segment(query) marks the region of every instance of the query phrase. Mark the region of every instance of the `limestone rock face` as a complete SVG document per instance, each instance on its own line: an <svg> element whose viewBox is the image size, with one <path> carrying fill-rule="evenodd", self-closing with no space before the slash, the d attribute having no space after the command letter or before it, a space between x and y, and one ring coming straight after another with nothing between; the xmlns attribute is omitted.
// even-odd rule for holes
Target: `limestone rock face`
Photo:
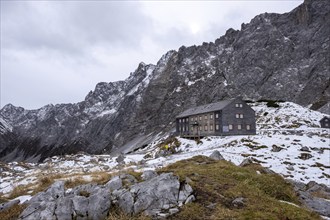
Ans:
<svg viewBox="0 0 330 220"><path fill-rule="evenodd" d="M155 171L151 170L146 170L146 172L145 170L141 176L142 179L144 180L148 180L153 178L157 176L157 173Z"/></svg>
<svg viewBox="0 0 330 220"><path fill-rule="evenodd" d="M168 216L177 212L182 205L194 201L193 190L189 184L179 182L178 178L171 173L164 173L160 175L155 173L154 177L149 176L148 180L138 183L132 181L130 185L123 185L124 179L129 179L131 175L122 175L113 177L109 182L104 185L88 184L75 187L69 192L65 194L63 181L56 182L45 191L38 194L31 198L26 209L21 214L19 219L24 220L30 220L43 219L47 220L60 219L68 220L75 219L90 219L97 220L106 219L113 205L117 206L128 214L135 214L143 212L154 217ZM9 206L12 204L4 204L3 207Z"/></svg>
<svg viewBox="0 0 330 220"><path fill-rule="evenodd" d="M330 97L330 59L329 55L330 17L330 1L320 0L307 0L291 12L283 14L265 13L257 16L248 23L241 25L241 30L229 29L225 35L209 43L204 43L199 46L181 47L176 51L170 51L163 55L156 65L140 63L136 70L124 81L97 84L94 90L90 92L81 103L48 105L36 110L29 110L9 104L0 109L0 118L5 120L12 130L4 129L0 134L0 159L4 161L23 160L34 162L42 160L49 156L82 151L90 153L109 153L118 154L127 152L152 142L157 135L165 135L174 130L174 117L187 108L238 96L251 100L266 99L292 101L305 106L310 105L314 109L328 109Z"/></svg>
<svg viewBox="0 0 330 220"><path fill-rule="evenodd" d="M330 201L325 198L330 198L330 188L323 184L318 184L315 182L310 182L307 184L292 181L291 184L293 185L296 192L299 197L301 202L307 207L314 211L323 216L330 217L330 211L329 209L330 205ZM323 195L319 197L318 197L314 195Z"/></svg>

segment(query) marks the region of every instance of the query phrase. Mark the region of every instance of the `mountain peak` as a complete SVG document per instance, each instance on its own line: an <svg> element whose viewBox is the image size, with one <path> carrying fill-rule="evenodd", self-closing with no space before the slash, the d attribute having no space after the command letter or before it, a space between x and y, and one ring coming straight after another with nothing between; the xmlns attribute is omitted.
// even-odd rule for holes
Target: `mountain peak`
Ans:
<svg viewBox="0 0 330 220"><path fill-rule="evenodd" d="M290 101L306 106L316 106L320 109L330 97L329 87L329 38L330 34L329 1L316 0L318 1L307 1L289 13L282 14L264 13L253 18L249 24L242 24L242 30L228 29L225 35L215 40L215 43L204 43L198 46L180 47L178 51L172 50L163 55L155 65L141 62L125 81L109 83L104 82L98 83L93 91L89 92L84 101L76 104L64 104L37 110L27 110L9 105L5 106L0 112L19 133L21 148L22 157L37 154L42 158L51 155L83 150L90 153L101 153L105 152L120 153L128 145L142 146L170 133L173 129L175 116L187 108L201 104L205 104L239 96L252 100L266 99ZM15 150L7 143L8 152ZM34 150L29 150L32 145Z"/></svg>

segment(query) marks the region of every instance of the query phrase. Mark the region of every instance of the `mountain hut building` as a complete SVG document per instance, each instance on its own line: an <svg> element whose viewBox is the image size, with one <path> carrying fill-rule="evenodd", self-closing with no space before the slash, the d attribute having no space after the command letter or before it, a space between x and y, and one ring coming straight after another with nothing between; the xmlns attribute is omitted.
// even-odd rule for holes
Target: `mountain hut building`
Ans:
<svg viewBox="0 0 330 220"><path fill-rule="evenodd" d="M176 133L182 137L190 137L192 138L208 136L237 135L252 135L256 134L256 126L255 111L240 98L225 100L218 102L191 108L183 112L176 117Z"/></svg>
<svg viewBox="0 0 330 220"><path fill-rule="evenodd" d="M321 128L330 128L330 118L325 116L326 117L323 117L320 121Z"/></svg>

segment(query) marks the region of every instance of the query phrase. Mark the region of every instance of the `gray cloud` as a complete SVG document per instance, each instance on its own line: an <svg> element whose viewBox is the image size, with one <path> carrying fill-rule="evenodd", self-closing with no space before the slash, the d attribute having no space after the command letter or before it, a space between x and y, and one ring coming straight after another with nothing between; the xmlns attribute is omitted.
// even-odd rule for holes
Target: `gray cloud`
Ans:
<svg viewBox="0 0 330 220"><path fill-rule="evenodd" d="M88 92L100 81L113 81L125 79L137 66L139 62L156 63L160 57L170 49L177 49L183 45L187 46L212 41L224 34L227 29L231 27L238 29L243 22L247 23L257 14L265 12L279 12L290 11L303 1L288 1L284 4L280 1L165 1L158 2L154 1L27 1L0 1L1 5L1 81L0 108L8 103L29 108L38 108L49 103L77 102L82 100Z"/></svg>
<svg viewBox="0 0 330 220"><path fill-rule="evenodd" d="M62 52L81 52L90 46L103 44L133 46L139 45L143 32L149 29L149 25L148 18L139 10L139 6L137 2L97 1L71 1L29 2L5 1L2 6L2 11L6 12L2 17L3 47L15 49L45 49L58 50Z"/></svg>

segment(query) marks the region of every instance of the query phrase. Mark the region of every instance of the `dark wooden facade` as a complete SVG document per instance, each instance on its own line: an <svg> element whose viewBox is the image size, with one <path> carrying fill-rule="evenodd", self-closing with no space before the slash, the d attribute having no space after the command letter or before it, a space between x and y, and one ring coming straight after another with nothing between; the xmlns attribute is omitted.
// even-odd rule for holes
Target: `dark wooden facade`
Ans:
<svg viewBox="0 0 330 220"><path fill-rule="evenodd" d="M176 121L176 130L177 134L183 137L198 137L211 136L234 135L251 135L256 134L256 126L255 113L253 109L242 100L239 98L236 99L226 100L217 103L213 103L189 109L177 116Z"/></svg>
<svg viewBox="0 0 330 220"><path fill-rule="evenodd" d="M325 116L326 117L323 117L320 121L321 128L330 128L330 118Z"/></svg>

